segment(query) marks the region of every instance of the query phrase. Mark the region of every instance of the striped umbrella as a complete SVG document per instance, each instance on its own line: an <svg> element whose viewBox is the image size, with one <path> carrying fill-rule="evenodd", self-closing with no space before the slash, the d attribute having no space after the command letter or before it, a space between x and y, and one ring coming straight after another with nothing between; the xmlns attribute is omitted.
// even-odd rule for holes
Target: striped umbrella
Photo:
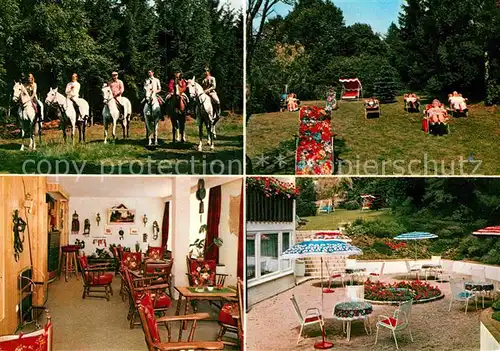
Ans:
<svg viewBox="0 0 500 351"><path fill-rule="evenodd" d="M425 232L411 232L407 233L401 234L393 238L396 240L408 241L417 240L433 239L439 237L436 235L431 233ZM415 244L415 258L417 261L417 247Z"/></svg>
<svg viewBox="0 0 500 351"><path fill-rule="evenodd" d="M499 237L500 235L500 226L491 226L473 232L472 234L475 236L480 237Z"/></svg>
<svg viewBox="0 0 500 351"><path fill-rule="evenodd" d="M292 259L308 257L321 257L321 286L322 296L321 294L322 314L323 312L323 256L342 256L359 255L363 252L358 248L348 243L342 241L329 239L312 239L314 240L309 240L296 244L288 249L282 254L281 258L288 259ZM314 346L315 349L325 349L333 347L333 343L325 341L325 333L323 328L322 333L323 341L317 342Z"/></svg>

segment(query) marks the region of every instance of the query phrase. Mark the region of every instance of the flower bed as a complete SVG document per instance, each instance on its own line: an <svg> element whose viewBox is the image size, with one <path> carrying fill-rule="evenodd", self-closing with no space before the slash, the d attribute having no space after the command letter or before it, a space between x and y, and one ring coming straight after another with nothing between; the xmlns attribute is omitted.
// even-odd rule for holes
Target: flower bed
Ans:
<svg viewBox="0 0 500 351"><path fill-rule="evenodd" d="M301 175L319 175L332 174L333 168L333 148L332 139L331 122L325 111L317 107L311 107L305 106L301 108L299 115L300 120L299 135L299 140L296 152L296 174Z"/></svg>
<svg viewBox="0 0 500 351"><path fill-rule="evenodd" d="M405 281L393 283L392 284L380 282L374 282L367 280L364 285L365 289L365 300L375 302L396 303L413 299L415 303L427 302L441 298L444 296L440 289L436 286L433 286L425 282L419 281Z"/></svg>
<svg viewBox="0 0 500 351"><path fill-rule="evenodd" d="M295 186L295 184L291 183L283 182L275 178L269 177L250 177L246 179L246 185L247 189L259 191L263 192L266 197L275 197L280 198L295 199L298 195L299 191Z"/></svg>

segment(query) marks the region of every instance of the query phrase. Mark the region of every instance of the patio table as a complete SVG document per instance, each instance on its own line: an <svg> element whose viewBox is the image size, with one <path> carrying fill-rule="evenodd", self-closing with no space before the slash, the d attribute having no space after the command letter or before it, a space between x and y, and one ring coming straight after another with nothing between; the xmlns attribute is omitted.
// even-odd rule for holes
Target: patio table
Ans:
<svg viewBox="0 0 500 351"><path fill-rule="evenodd" d="M494 290L494 284L489 282L476 282L469 281L465 282L465 289L467 290L480 292L482 296L482 306L484 309L484 293L489 292Z"/></svg>
<svg viewBox="0 0 500 351"><path fill-rule="evenodd" d="M347 334L347 340L350 341L351 327L351 322L354 320L363 320L364 324L365 330L370 336L371 332L371 327L368 322L369 322L369 316L373 311L373 307L370 303L359 301L353 301L349 302L343 302L336 304L333 310L333 317L343 322L343 332ZM346 328L346 323L347 325L347 331Z"/></svg>

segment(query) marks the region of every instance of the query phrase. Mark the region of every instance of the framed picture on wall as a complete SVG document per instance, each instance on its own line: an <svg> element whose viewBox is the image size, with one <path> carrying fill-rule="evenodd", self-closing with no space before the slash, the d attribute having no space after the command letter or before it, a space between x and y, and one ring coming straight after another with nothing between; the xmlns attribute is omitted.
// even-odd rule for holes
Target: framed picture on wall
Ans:
<svg viewBox="0 0 500 351"><path fill-rule="evenodd" d="M139 232L138 228L130 228L130 235L138 235L139 233Z"/></svg>
<svg viewBox="0 0 500 351"><path fill-rule="evenodd" d="M107 225L104 229L104 234L107 235L112 235L112 228L108 226Z"/></svg>
<svg viewBox="0 0 500 351"><path fill-rule="evenodd" d="M129 209L122 204L121 205L108 209L107 213L108 221L108 225L112 225L134 224L135 220L136 210Z"/></svg>

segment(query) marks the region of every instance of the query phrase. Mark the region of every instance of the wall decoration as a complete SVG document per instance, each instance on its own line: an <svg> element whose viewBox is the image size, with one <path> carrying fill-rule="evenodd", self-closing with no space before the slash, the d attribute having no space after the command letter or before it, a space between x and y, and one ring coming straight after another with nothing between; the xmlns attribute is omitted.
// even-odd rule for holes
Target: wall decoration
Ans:
<svg viewBox="0 0 500 351"><path fill-rule="evenodd" d="M112 228L108 226L106 226L104 230L104 234L107 235L112 235Z"/></svg>
<svg viewBox="0 0 500 351"><path fill-rule="evenodd" d="M123 229L120 229L118 233L119 233L119 240L123 240L124 238L124 233Z"/></svg>
<svg viewBox="0 0 500 351"><path fill-rule="evenodd" d="M240 212L241 198L242 200L241 194L237 196L230 196L229 219L228 218L229 223L229 227L230 233L234 234L234 235L238 236L239 231L240 219Z"/></svg>
<svg viewBox="0 0 500 351"><path fill-rule="evenodd" d="M84 249L85 247L85 241L83 240L80 241L79 239L76 239L75 244L76 245L80 246L81 249Z"/></svg>
<svg viewBox="0 0 500 351"><path fill-rule="evenodd" d="M75 235L79 234L80 226L79 217L76 210L72 216L72 223L71 232L74 236Z"/></svg>
<svg viewBox="0 0 500 351"><path fill-rule="evenodd" d="M96 222L98 227L101 220L100 213L97 213L96 218Z"/></svg>
<svg viewBox="0 0 500 351"><path fill-rule="evenodd" d="M130 235L138 235L139 233L138 229L136 228L130 228Z"/></svg>
<svg viewBox="0 0 500 351"><path fill-rule="evenodd" d="M205 198L206 194L205 183L203 179L199 179L198 184L198 188L196 192L196 199L200 201L199 208L199 212L200 214L204 213L204 206L203 199Z"/></svg>
<svg viewBox="0 0 500 351"><path fill-rule="evenodd" d="M144 224L144 226L145 228L148 221L148 219L145 213L142 219L142 220Z"/></svg>
<svg viewBox="0 0 500 351"><path fill-rule="evenodd" d="M85 236L89 236L90 234L90 221L89 219L85 219L84 222L84 230L83 235Z"/></svg>
<svg viewBox="0 0 500 351"><path fill-rule="evenodd" d="M153 237L152 235L153 240L157 240L158 239L160 228L159 230L159 225L157 221L154 221L153 224Z"/></svg>
<svg viewBox="0 0 500 351"><path fill-rule="evenodd" d="M24 234L27 224L23 219L19 217L19 210L15 210L13 215L13 219L14 245L14 255L16 263L19 259L20 253L23 253Z"/></svg>
<svg viewBox="0 0 500 351"><path fill-rule="evenodd" d="M115 224L135 224L135 217L136 211L128 208L121 203L119 206L108 209L108 224L112 225Z"/></svg>
<svg viewBox="0 0 500 351"><path fill-rule="evenodd" d="M143 233L143 242L146 243L147 243L148 235L147 233Z"/></svg>
<svg viewBox="0 0 500 351"><path fill-rule="evenodd" d="M93 244L94 246L103 247L107 247L107 243L106 239L93 239Z"/></svg>

